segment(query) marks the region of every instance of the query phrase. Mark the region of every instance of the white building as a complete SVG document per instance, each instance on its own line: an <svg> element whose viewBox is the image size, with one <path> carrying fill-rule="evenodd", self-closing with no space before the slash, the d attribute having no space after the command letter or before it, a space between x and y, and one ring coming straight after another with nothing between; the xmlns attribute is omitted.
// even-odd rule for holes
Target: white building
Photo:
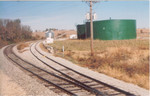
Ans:
<svg viewBox="0 0 150 96"><path fill-rule="evenodd" d="M69 38L72 39L77 39L77 35L76 34L72 34L72 36L71 34Z"/></svg>
<svg viewBox="0 0 150 96"><path fill-rule="evenodd" d="M54 32L53 32L50 30L46 32L45 35L46 39L45 43L49 44L47 43L53 43L54 39Z"/></svg>

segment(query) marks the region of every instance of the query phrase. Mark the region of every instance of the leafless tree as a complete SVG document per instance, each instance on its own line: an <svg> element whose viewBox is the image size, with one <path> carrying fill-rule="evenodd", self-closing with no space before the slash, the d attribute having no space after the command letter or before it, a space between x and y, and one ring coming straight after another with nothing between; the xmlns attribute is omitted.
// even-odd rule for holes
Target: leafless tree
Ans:
<svg viewBox="0 0 150 96"><path fill-rule="evenodd" d="M19 41L21 40L30 39L32 38L31 34L32 32L30 27L29 26L21 25L21 20L19 19L14 20L6 19L0 19L0 40L11 42Z"/></svg>

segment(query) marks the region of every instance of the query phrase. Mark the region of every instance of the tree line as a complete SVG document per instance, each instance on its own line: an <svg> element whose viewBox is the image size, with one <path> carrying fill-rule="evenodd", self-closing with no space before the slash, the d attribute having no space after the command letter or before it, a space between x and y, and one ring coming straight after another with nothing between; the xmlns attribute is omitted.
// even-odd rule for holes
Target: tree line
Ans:
<svg viewBox="0 0 150 96"><path fill-rule="evenodd" d="M32 35L32 31L30 27L30 26L23 25L21 24L21 20L19 19L12 20L8 19L0 19L0 47L1 47L8 44L22 41L29 40L33 39Z"/></svg>

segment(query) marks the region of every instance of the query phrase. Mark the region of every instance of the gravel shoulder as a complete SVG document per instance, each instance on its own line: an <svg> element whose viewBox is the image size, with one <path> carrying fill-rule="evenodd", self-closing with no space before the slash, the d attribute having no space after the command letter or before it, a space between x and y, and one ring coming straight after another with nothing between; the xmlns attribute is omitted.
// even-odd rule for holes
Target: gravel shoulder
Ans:
<svg viewBox="0 0 150 96"><path fill-rule="evenodd" d="M16 83L17 88L20 88L16 90L22 90L21 91L20 93L22 93L21 95L35 95L50 96L58 96L53 92L48 89L44 86L40 84L34 79L33 79L29 76L28 76L22 72L19 68L15 66L5 58L4 57L3 53L2 53L4 48L0 50L0 66L1 64L0 70L4 73L11 79L12 79L14 83ZM81 67L77 65L76 65L69 61L62 58L53 56L52 54L44 52L40 48L38 43L38 47L37 49L44 54L49 57L63 64L68 67L72 68L77 71L84 74L101 81L119 88L129 92L133 93L137 95L144 96L149 96L149 91L147 90L130 83L127 83L123 81L107 76L107 75L96 72L93 71L87 68ZM37 65L38 66L44 68L48 68L40 62L30 53L29 48L25 48L28 50L22 53L19 53L17 50L16 45L13 49L16 54L22 58L23 58L32 63ZM20 95L20 94L16 92L15 94L19 94L15 96L17 96ZM45 61L45 57L40 57L44 59ZM4 89L6 87L0 87ZM4 81L0 82L3 83L3 82ZM15 91L16 89L14 87ZM51 61L46 61L49 62ZM4 90L3 93L4 95ZM8 69L10 70L7 70ZM15 73L17 74L14 74Z"/></svg>
<svg viewBox="0 0 150 96"><path fill-rule="evenodd" d="M144 96L149 96L149 90L147 90L136 85L129 83L127 83L123 81L116 79L112 77L108 76L107 75L96 72L93 71L87 68L81 67L77 65L76 65L69 61L59 57L56 57L51 54L41 50L39 45L40 43L36 46L38 47L37 49L46 56L47 56L58 62L63 64L68 67L73 69L81 73L89 76L96 79L108 84L109 84L116 87L126 91L129 92L133 93L137 95ZM145 81L140 81L143 82Z"/></svg>
<svg viewBox="0 0 150 96"><path fill-rule="evenodd" d="M27 75L17 67L13 64L11 63L13 62L8 61L6 57L4 56L3 51L5 47L4 46L1 50L0 48L0 78L1 76L0 81L0 96L30 96L28 95L33 96L58 96L57 94L51 91L47 88L41 84L36 81L36 80L31 77Z"/></svg>
<svg viewBox="0 0 150 96"><path fill-rule="evenodd" d="M7 96L14 95L26 95L26 91L22 89L22 87L16 83L15 83L13 79L12 79L6 74L1 70L0 69L0 73L1 81L0 79L1 83L0 82L1 86L0 95L4 96L2 95L9 95Z"/></svg>

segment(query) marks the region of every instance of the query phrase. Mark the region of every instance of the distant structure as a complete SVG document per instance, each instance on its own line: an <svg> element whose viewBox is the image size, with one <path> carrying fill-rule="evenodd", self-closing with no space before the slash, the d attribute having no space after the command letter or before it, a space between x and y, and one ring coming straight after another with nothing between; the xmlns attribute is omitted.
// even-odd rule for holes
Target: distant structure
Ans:
<svg viewBox="0 0 150 96"><path fill-rule="evenodd" d="M76 34L72 34L72 36L71 34L69 38L72 39L77 39L77 35Z"/></svg>
<svg viewBox="0 0 150 96"><path fill-rule="evenodd" d="M54 39L54 32L51 30L49 30L45 32L45 35L46 39L45 43L50 44L48 43L53 43Z"/></svg>

